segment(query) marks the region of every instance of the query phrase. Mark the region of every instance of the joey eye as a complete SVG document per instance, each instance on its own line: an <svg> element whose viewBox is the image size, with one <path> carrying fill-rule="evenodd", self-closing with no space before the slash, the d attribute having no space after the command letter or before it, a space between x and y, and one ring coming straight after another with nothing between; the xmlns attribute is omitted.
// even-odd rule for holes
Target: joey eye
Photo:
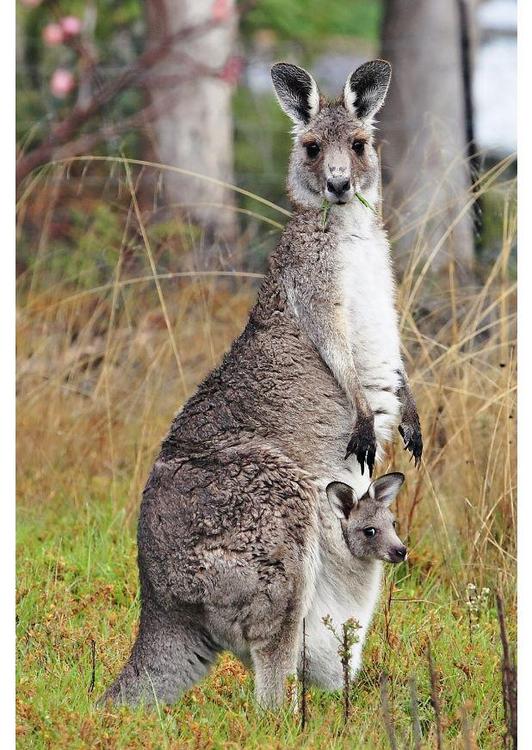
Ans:
<svg viewBox="0 0 532 750"><path fill-rule="evenodd" d="M363 531L364 535L369 538L374 537L376 533L376 529L373 527L367 527L363 529Z"/></svg>
<svg viewBox="0 0 532 750"><path fill-rule="evenodd" d="M309 143L305 145L306 152L308 157L311 158L316 158L320 152L320 145L317 143L312 142L314 143Z"/></svg>
<svg viewBox="0 0 532 750"><path fill-rule="evenodd" d="M352 144L352 149L357 155L361 155L364 153L365 145L366 145L364 141L358 140L354 140Z"/></svg>

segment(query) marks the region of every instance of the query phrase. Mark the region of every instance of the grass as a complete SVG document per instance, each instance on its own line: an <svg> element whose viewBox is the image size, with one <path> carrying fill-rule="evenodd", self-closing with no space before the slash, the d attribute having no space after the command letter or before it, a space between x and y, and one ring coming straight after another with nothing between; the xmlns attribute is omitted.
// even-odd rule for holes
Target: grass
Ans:
<svg viewBox="0 0 532 750"><path fill-rule="evenodd" d="M423 748L437 748L434 702L439 703L444 748L503 748L505 727L501 682L501 651L495 592L501 592L512 649L515 641L515 286L510 272L516 212L510 197L505 204L500 235L500 250L478 287L456 288L452 270L434 286L437 303L420 318L418 296L433 283L421 258L415 256L398 292L405 356L421 414L426 446L422 468L416 472L397 440L382 467L406 471L407 487L397 502L400 532L412 551L408 564L388 569L384 591L365 650L364 668L352 687L352 712L344 727L342 697L310 689L306 730L293 714L262 715L253 704L251 675L231 656L225 654L209 677L173 707L133 711L128 709L96 710L94 703L128 656L138 615L135 527L139 498L148 469L174 412L241 330L260 280L245 273L218 274L215 262L211 274L196 274L193 255L200 239L183 221L169 237L150 224L150 205L131 197L140 167L132 165L129 176L119 163L112 178L103 162L67 176L60 166L44 172L32 183L20 205L19 240L31 260L18 278L18 495L17 610L18 614L17 733L20 748L388 748L390 725L399 747L414 747L410 680L414 677ZM468 583L491 590L477 612L468 607ZM74 268L67 254L78 246L80 230L90 263ZM248 236L250 254L273 228L259 223ZM69 208L90 199L84 224L70 220ZM384 722L382 674L390 710ZM429 645L434 665L432 688L428 660ZM95 644L94 690L90 692Z"/></svg>

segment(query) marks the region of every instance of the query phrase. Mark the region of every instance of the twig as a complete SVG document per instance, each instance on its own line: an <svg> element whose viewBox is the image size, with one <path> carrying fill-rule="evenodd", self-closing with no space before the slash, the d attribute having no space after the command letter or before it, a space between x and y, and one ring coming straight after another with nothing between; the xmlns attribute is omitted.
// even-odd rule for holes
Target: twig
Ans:
<svg viewBox="0 0 532 750"><path fill-rule="evenodd" d="M302 692L301 699L301 730L303 731L305 728L307 720L307 698L306 694L307 686L307 663L306 640L306 621L304 617L303 619L302 648L302 660L301 683L301 688Z"/></svg>
<svg viewBox="0 0 532 750"><path fill-rule="evenodd" d="M391 649L390 633L391 617L391 611L392 597L394 589L394 581L391 579L389 588L387 594L384 606L384 613L385 635L386 643L389 649Z"/></svg>
<svg viewBox="0 0 532 750"><path fill-rule="evenodd" d="M467 592L468 598L468 605L467 609L468 615L468 621L469 643L472 647L473 639L473 628L472 615L471 598L471 594L469 588Z"/></svg>
<svg viewBox="0 0 532 750"><path fill-rule="evenodd" d="M421 750L421 739L422 735L419 717L416 683L415 677L412 676L409 681L410 689L410 696L412 712L413 737L414 739L414 750Z"/></svg>
<svg viewBox="0 0 532 750"><path fill-rule="evenodd" d="M342 624L343 636L341 659L343 674L343 680L344 684L343 688L344 708L344 723L347 724L349 718L350 708L350 690L349 667L351 654L348 635L349 635L348 625L347 622Z"/></svg>
<svg viewBox="0 0 532 750"><path fill-rule="evenodd" d="M51 153L46 142L42 146L54 161L72 158L89 151L103 141L107 141L131 130L140 130L155 120L169 108L179 97L179 91L172 96L168 96L163 104L150 104L129 117L123 119L118 122L107 125L68 141L64 145L55 147ZM192 79L192 74L180 76L181 83ZM40 146L28 154L28 157L37 153L36 159L41 159L38 153Z"/></svg>
<svg viewBox="0 0 532 750"><path fill-rule="evenodd" d="M442 750L443 746L442 741L441 712L439 699L436 673L434 667L430 645L428 645L427 649L431 689L431 700L434 711L436 724L436 732L437 746L438 750Z"/></svg>
<svg viewBox="0 0 532 750"><path fill-rule="evenodd" d="M383 719L387 734L391 750L397 750L397 746L393 722L391 714L389 696L389 678L386 673L382 673L381 678L381 683L380 688Z"/></svg>
<svg viewBox="0 0 532 750"><path fill-rule="evenodd" d="M502 649L503 652L501 665L503 701L505 721L507 730L505 734L505 746L511 746L515 750L517 749L517 697L516 674L511 658L501 594L496 591L496 599Z"/></svg>
<svg viewBox="0 0 532 750"><path fill-rule="evenodd" d="M88 691L90 695L93 691L95 686L96 670L96 647L95 640L91 638L91 659L92 663L91 674L91 678Z"/></svg>
<svg viewBox="0 0 532 750"><path fill-rule="evenodd" d="M464 750L473 750L473 748L469 718L466 705L464 705L461 712L462 714L462 731L464 743Z"/></svg>

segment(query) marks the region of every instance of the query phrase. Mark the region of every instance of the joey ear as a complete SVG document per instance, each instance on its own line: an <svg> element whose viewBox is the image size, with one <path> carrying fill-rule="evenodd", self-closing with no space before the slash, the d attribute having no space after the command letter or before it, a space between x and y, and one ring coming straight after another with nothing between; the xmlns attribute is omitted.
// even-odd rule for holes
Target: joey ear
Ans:
<svg viewBox="0 0 532 750"><path fill-rule="evenodd" d="M389 62L382 60L375 60L363 64L352 73L347 80L344 89L344 103L347 110L361 120L371 121L383 104L390 84L392 68Z"/></svg>
<svg viewBox="0 0 532 750"><path fill-rule="evenodd" d="M375 501L383 503L386 507L390 505L396 497L405 479L404 473L394 472L382 476L371 483L368 492L369 496Z"/></svg>
<svg viewBox="0 0 532 750"><path fill-rule="evenodd" d="M273 65L271 69L271 75L274 88L277 98L282 109L293 121L297 125L305 125L319 112L320 100L318 88L312 76L302 68L292 64L281 62Z"/></svg>
<svg viewBox="0 0 532 750"><path fill-rule="evenodd" d="M342 482L335 481L329 484L326 488L326 493L332 508L336 515L342 520L346 520L349 516L352 510L358 503L353 489L348 485Z"/></svg>

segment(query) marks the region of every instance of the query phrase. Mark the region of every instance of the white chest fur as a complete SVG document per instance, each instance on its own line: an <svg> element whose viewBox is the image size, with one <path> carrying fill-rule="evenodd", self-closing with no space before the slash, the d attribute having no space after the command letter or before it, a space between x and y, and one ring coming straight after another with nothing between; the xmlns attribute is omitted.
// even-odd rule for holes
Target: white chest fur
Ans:
<svg viewBox="0 0 532 750"><path fill-rule="evenodd" d="M398 371L401 367L400 341L395 303L395 289L387 239L382 229L376 226L369 209L359 204L350 206L343 217L338 249L338 261L355 366L370 405L377 414L376 426L381 438L388 438L390 428L397 423L399 404L395 394L399 385Z"/></svg>
<svg viewBox="0 0 532 750"><path fill-rule="evenodd" d="M355 618L362 628L357 632L358 642L353 646L351 654L351 672L353 677L360 666L363 645L380 590L382 566L378 561L364 562L355 560L350 554L342 538L338 539L334 529L325 529L327 551L323 556L311 605L305 619L307 639L307 653L310 677L312 682L326 689L332 690L341 689L343 678L342 668L338 651L338 640L322 621L325 616L330 617L337 634L341 636L342 626L349 618Z"/></svg>

